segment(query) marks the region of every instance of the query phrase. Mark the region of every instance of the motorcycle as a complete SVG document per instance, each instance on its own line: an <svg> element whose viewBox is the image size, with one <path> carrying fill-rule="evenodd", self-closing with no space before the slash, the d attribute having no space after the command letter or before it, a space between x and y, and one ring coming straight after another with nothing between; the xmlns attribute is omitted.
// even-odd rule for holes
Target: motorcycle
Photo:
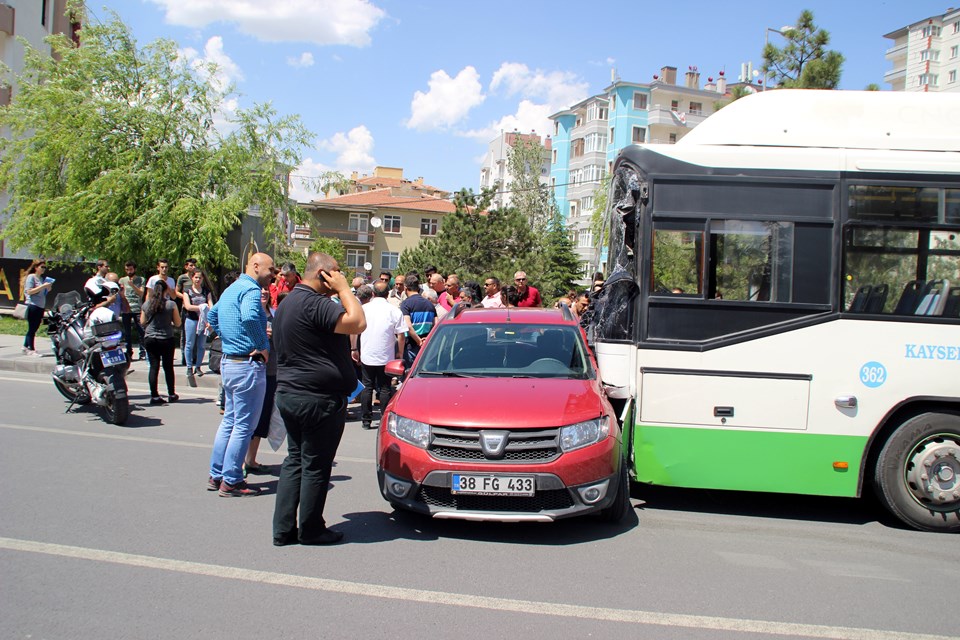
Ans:
<svg viewBox="0 0 960 640"><path fill-rule="evenodd" d="M124 424L129 416L129 403L126 376L128 365L123 338L123 326L114 313L105 308L91 309L91 303L83 302L78 292L57 294L53 309L48 311L45 317L57 365L52 374L53 383L59 392L70 402L67 412L75 405L86 405L92 403L104 409L107 422L118 425Z"/></svg>

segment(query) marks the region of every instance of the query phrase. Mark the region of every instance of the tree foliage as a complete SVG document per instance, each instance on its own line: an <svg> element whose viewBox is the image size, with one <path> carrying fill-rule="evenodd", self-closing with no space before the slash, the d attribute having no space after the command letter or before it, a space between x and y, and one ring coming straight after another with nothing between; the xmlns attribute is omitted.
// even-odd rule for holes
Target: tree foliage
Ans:
<svg viewBox="0 0 960 640"><path fill-rule="evenodd" d="M127 26L114 13L106 23L85 23L79 47L62 35L47 37L55 56L25 46L25 69L13 80L6 69L6 82L17 86L11 105L0 108L0 126L9 127L10 138L0 139L0 187L11 194L3 236L16 248L29 247L33 253L53 257L102 257L114 263L130 258L147 265L161 255L178 264L191 255L207 266L239 266L225 239L251 205L259 206L268 239L283 237L275 211L299 219L299 210L286 197L286 174L300 162L299 151L311 138L298 116L281 116L271 106L260 104L227 115L224 106L233 93L215 80L216 66L194 66L179 53L175 42L163 39L139 48Z"/></svg>
<svg viewBox="0 0 960 640"><path fill-rule="evenodd" d="M344 270L346 263L346 248L339 238L317 237L309 247L306 252L292 248L286 248L278 251L274 257L275 263L279 265L286 262L292 263L297 267L298 273L304 274L307 257L311 252L321 252L332 256Z"/></svg>
<svg viewBox="0 0 960 640"><path fill-rule="evenodd" d="M782 48L768 42L763 49L763 67L764 77L770 85L785 88L816 89L835 89L839 84L844 56L836 51L826 49L830 38L828 32L814 25L814 14L808 10L802 10L795 26L784 30L783 34L787 42Z"/></svg>

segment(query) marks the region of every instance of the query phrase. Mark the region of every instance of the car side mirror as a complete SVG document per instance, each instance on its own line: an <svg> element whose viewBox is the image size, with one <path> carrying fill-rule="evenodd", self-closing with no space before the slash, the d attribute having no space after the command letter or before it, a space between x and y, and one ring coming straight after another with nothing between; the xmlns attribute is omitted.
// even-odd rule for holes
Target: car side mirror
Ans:
<svg viewBox="0 0 960 640"><path fill-rule="evenodd" d="M399 377L403 376L405 369L404 365L402 360L393 360L388 362L385 366L385 373L391 376Z"/></svg>

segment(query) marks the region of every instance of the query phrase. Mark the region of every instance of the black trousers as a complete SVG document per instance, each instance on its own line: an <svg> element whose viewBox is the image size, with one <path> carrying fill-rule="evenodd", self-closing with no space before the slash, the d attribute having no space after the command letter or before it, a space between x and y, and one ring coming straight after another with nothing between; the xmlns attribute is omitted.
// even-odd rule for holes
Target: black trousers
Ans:
<svg viewBox="0 0 960 640"><path fill-rule="evenodd" d="M360 396L361 402L361 421L364 426L368 426L372 423L373 411L373 396L376 389L380 405L381 414L392 396L393 390L390 377L385 373L385 366L369 365L361 364L361 382L365 386Z"/></svg>
<svg viewBox="0 0 960 640"><path fill-rule="evenodd" d="M144 330L140 322L140 313L131 313L122 313L122 318L126 343L126 353L129 361L131 359L133 348L133 338L132 329L136 326L137 336L141 357L145 352L144 337Z"/></svg>
<svg viewBox="0 0 960 640"><path fill-rule="evenodd" d="M299 394L277 391L274 401L286 425L288 454L283 463L277 489L273 527L274 540L297 538L304 543L309 543L327 531L323 514L333 462L343 433L346 417L347 397L341 394ZM299 510L299 536L298 531L298 506Z"/></svg>
<svg viewBox="0 0 960 640"><path fill-rule="evenodd" d="M159 369L162 365L164 372L167 390L169 395L173 395L175 391L174 354L176 343L176 338L161 339L153 338L145 338L144 342L148 356L149 366L148 375L151 397L159 397L158 387Z"/></svg>

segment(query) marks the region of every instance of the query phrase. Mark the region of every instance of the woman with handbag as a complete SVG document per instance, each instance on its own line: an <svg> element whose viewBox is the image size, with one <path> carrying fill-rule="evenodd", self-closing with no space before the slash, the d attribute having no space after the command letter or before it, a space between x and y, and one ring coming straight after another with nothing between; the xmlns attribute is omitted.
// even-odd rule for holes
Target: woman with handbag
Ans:
<svg viewBox="0 0 960 640"><path fill-rule="evenodd" d="M46 271L46 262L42 260L33 260L21 285L26 305L25 319L27 320L28 326L22 350L24 354L36 357L42 356L35 349L35 337L42 321L46 303L46 295L52 289L53 279L43 277Z"/></svg>

